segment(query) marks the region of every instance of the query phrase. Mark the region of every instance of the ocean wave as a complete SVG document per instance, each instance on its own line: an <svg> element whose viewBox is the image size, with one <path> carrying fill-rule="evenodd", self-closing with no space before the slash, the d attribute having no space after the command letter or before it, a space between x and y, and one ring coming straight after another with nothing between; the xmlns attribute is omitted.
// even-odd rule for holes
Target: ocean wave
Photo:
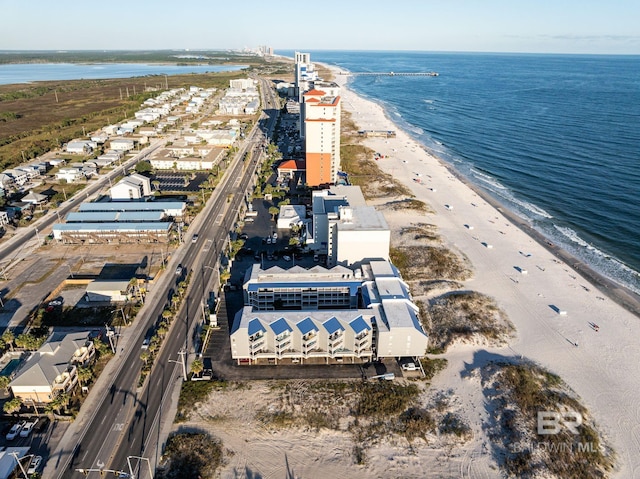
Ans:
<svg viewBox="0 0 640 479"><path fill-rule="evenodd" d="M578 233L569 227L553 224L554 229L562 235L555 240L564 246L569 252L593 267L597 271L609 278L622 284L635 293L640 295L640 273L636 271L618 259L603 251L589 243L579 236ZM566 240L569 240L568 245Z"/></svg>
<svg viewBox="0 0 640 479"><path fill-rule="evenodd" d="M506 200L511 203L521 208L521 209L538 217L549 219L553 218L553 215L552 215L540 207L534 204L516 197L506 188L502 189L497 189L493 190L489 188L492 192Z"/></svg>
<svg viewBox="0 0 640 479"><path fill-rule="evenodd" d="M474 168L470 168L472 173L475 178L483 182L488 184L493 187L505 191L506 187L500 183L491 176L480 172Z"/></svg>
<svg viewBox="0 0 640 479"><path fill-rule="evenodd" d="M561 226L553 224L554 228L558 231L565 237L574 243L586 248L590 248L595 250L595 248L582 239L574 230L568 227Z"/></svg>

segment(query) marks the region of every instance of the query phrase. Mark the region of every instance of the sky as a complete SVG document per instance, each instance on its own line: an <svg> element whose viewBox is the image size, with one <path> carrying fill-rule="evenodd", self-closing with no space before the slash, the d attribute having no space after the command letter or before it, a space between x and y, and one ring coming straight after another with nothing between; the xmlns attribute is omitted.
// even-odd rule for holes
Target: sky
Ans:
<svg viewBox="0 0 640 479"><path fill-rule="evenodd" d="M0 0L0 50L64 50L229 49L254 48L261 45L290 50L388 50L627 54L640 54L640 0L324 0L317 2L250 0L235 1L215 0L98 2L73 0Z"/></svg>

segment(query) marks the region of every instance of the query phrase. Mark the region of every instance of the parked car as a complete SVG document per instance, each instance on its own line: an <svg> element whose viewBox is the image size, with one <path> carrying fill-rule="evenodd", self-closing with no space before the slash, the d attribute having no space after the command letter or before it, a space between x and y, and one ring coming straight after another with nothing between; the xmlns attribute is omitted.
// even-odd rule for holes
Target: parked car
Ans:
<svg viewBox="0 0 640 479"><path fill-rule="evenodd" d="M175 274L178 275L178 276L182 274L183 270L182 266L179 265L176 269Z"/></svg>
<svg viewBox="0 0 640 479"><path fill-rule="evenodd" d="M142 344L141 347L143 349L148 349L150 344L150 337L149 339L148 337L144 339Z"/></svg>
<svg viewBox="0 0 640 479"><path fill-rule="evenodd" d="M49 426L50 422L50 420L48 416L41 416L36 423L34 427L34 432L40 432L44 430Z"/></svg>
<svg viewBox="0 0 640 479"><path fill-rule="evenodd" d="M411 362L410 362L402 365L402 369L405 371L414 371L418 370L418 368L415 363Z"/></svg>
<svg viewBox="0 0 640 479"><path fill-rule="evenodd" d="M26 422L22 428L19 434L20 437L28 437L32 432L37 420L33 420L35 421Z"/></svg>
<svg viewBox="0 0 640 479"><path fill-rule="evenodd" d="M42 457L40 456L35 456L31 461L26 474L30 475L35 474L38 470L42 462Z"/></svg>
<svg viewBox="0 0 640 479"><path fill-rule="evenodd" d="M244 234L242 234L238 237L243 240L248 240L249 238L248 234L242 233Z"/></svg>
<svg viewBox="0 0 640 479"><path fill-rule="evenodd" d="M27 421L22 421L14 424L6 435L6 439L8 440L12 440L16 438L22 429L22 428L26 422Z"/></svg>
<svg viewBox="0 0 640 479"><path fill-rule="evenodd" d="M287 261L291 261L291 257L287 255L283 255L282 258L283 260Z"/></svg>

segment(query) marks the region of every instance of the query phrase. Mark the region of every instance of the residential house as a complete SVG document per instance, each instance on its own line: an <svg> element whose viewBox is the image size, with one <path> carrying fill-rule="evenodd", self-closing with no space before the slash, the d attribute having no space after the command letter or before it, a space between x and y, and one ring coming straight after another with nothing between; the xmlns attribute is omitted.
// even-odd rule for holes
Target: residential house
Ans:
<svg viewBox="0 0 640 479"><path fill-rule="evenodd" d="M88 302L107 302L114 303L127 301L129 298L129 292L130 286L129 281L123 280L114 281L112 280L93 280L87 286L85 296Z"/></svg>
<svg viewBox="0 0 640 479"><path fill-rule="evenodd" d="M59 393L71 393L78 382L77 368L88 364L95 355L95 348L93 343L88 337L88 331L71 333L54 331L40 348L31 354L27 360L19 369L8 387L14 396L26 404L41 404L51 402Z"/></svg>
<svg viewBox="0 0 640 479"><path fill-rule="evenodd" d="M22 186L28 182L28 176L26 172L21 170L15 169L6 169L3 173L11 177L14 184L18 186Z"/></svg>
<svg viewBox="0 0 640 479"><path fill-rule="evenodd" d="M132 139L122 138L117 139L110 140L110 148L113 150L126 152L134 149L134 142Z"/></svg>
<svg viewBox="0 0 640 479"><path fill-rule="evenodd" d="M90 140L72 140L66 144L65 149L68 153L75 154L86 154L90 153L97 147L96 143Z"/></svg>
<svg viewBox="0 0 640 479"><path fill-rule="evenodd" d="M47 197L48 196L31 191L21 199L23 202L30 203L34 205L39 205L44 203L47 201Z"/></svg>
<svg viewBox="0 0 640 479"><path fill-rule="evenodd" d="M110 188L110 195L112 200L140 200L151 195L151 188L150 179L140 174L133 174L123 178L117 183Z"/></svg>
<svg viewBox="0 0 640 479"><path fill-rule="evenodd" d="M86 178L81 169L77 168L60 168L56 174L56 178L60 181L63 180L69 183L77 182Z"/></svg>

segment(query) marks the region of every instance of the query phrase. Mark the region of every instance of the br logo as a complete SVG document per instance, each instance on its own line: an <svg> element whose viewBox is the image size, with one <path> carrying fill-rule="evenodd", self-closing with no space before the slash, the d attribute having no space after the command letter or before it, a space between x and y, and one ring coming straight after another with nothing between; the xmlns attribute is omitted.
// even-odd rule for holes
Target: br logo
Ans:
<svg viewBox="0 0 640 479"><path fill-rule="evenodd" d="M554 435L560 433L563 428L576 435L579 434L579 427L582 423L582 416L580 413L573 411L560 412L552 411L539 411L537 417L537 433L540 435Z"/></svg>

